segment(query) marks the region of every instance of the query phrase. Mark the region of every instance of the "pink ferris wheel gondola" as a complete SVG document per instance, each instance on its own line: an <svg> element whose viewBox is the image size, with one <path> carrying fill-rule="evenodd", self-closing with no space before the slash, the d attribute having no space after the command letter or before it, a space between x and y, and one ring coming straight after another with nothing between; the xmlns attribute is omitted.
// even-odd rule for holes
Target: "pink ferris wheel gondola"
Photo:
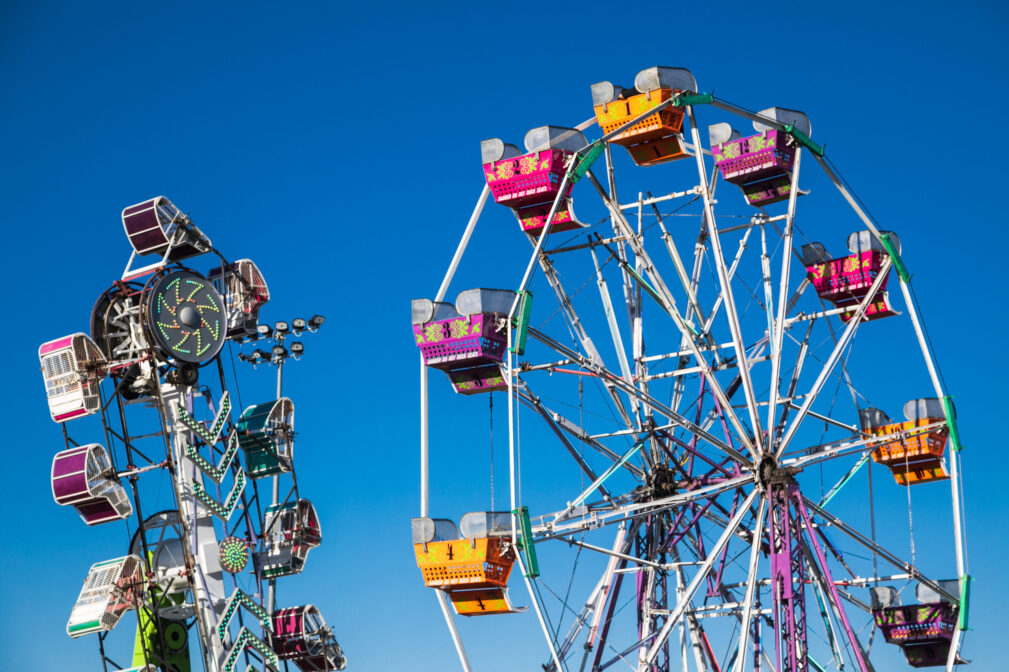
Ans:
<svg viewBox="0 0 1009 672"><path fill-rule="evenodd" d="M122 486L119 482L105 448L98 443L70 448L56 454L52 463L51 484L54 499L59 504L73 506L87 525L91 526L114 520L126 519L132 515L132 507Z"/></svg>
<svg viewBox="0 0 1009 672"><path fill-rule="evenodd" d="M46 388L47 399L52 419L56 422L61 422L97 412L101 405L99 384L108 373L108 364L105 356L94 341L83 333L80 332L44 343L39 349L39 357Z"/></svg>
<svg viewBox="0 0 1009 672"><path fill-rule="evenodd" d="M803 245L801 255L810 281L820 298L829 301L842 310L839 316L844 323L850 320L858 305L868 293L881 270L887 254L882 244L868 231L856 231L848 237L849 256L830 258L822 244L815 242ZM892 308L886 289L887 278L884 278L865 311L864 319L868 321L899 314ZM899 252L900 240L893 234L889 234Z"/></svg>
<svg viewBox="0 0 1009 672"><path fill-rule="evenodd" d="M463 291L458 295L455 305L422 299L412 301L412 319L415 341L427 366L445 371L456 391L462 394L490 392L507 388L500 365L505 352L507 317L516 298L515 291L479 288Z"/></svg>
<svg viewBox="0 0 1009 672"><path fill-rule="evenodd" d="M497 138L481 142L482 163L487 184L496 202L511 207L525 234L539 235L545 227L554 201L559 197L558 206L551 221L550 233L556 233L586 227L575 216L570 193L574 182L564 180L564 176L576 152L588 144L580 130L554 126L545 126L531 129L525 136L526 154L520 154L518 148Z"/></svg>
<svg viewBox="0 0 1009 672"><path fill-rule="evenodd" d="M343 670L346 666L346 659L331 630L314 605L305 605L283 609L273 613L274 639L274 649L281 660L292 660L303 672L310 672L328 670Z"/></svg>

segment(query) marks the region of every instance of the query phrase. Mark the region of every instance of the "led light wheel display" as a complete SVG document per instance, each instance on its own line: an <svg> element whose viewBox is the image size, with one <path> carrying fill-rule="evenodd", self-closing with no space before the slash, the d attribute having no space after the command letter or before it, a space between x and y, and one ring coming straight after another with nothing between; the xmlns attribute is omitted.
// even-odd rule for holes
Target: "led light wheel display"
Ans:
<svg viewBox="0 0 1009 672"><path fill-rule="evenodd" d="M510 550L512 600L533 607L524 617L511 608L452 610L461 586L434 584L466 671L465 635L479 627L546 639L540 660L521 659L521 668L571 671L766 670L888 669L956 664L966 622L969 587L960 504L960 442L954 409L926 337L895 228L906 245L919 236L909 221L880 225L868 216L816 141L806 114L777 107L754 113L703 93L685 69L648 68L629 89L603 82L591 86L596 126L534 128L526 137L526 152L498 140L483 143L486 187L437 297L414 303L414 336L423 360L422 409L430 408L432 436L421 435L425 480L414 542L421 568L488 582L495 563L469 549L498 541ZM490 435L501 510L510 524L458 534L446 520L486 504L486 454L479 434ZM456 269L467 269L464 287L501 285L500 265L511 264L514 294L504 307L476 310L445 296ZM476 342L480 324L500 318L508 333L488 364L488 336ZM476 388L457 382L481 367L493 369ZM487 414L485 394L495 395L489 431L472 418ZM462 436L467 448L462 456L438 451ZM494 268L484 263L474 250L495 249ZM501 471L507 473L509 498L501 504ZM457 615L497 614L460 625ZM435 358L437 348L460 353L450 360ZM535 207L542 216L530 227L526 213ZM572 105L572 118L584 118L588 108ZM569 215L577 198L581 223Z"/></svg>
<svg viewBox="0 0 1009 672"><path fill-rule="evenodd" d="M154 279L145 298L148 332L155 345L167 356L181 363L203 365L216 357L226 340L226 314L223 300L209 280L190 271L175 271Z"/></svg>
<svg viewBox="0 0 1009 672"><path fill-rule="evenodd" d="M226 571L232 574L236 574L242 571L248 563L249 558L248 543L235 537L229 537L222 540L220 545L219 557L222 568Z"/></svg>

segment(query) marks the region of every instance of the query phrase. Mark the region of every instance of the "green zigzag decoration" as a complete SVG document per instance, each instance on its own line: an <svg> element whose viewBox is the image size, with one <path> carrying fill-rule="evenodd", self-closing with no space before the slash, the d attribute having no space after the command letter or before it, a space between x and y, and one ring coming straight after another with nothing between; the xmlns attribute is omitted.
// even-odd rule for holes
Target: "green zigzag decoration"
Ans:
<svg viewBox="0 0 1009 672"><path fill-rule="evenodd" d="M250 596L237 587L227 601L219 623L217 627L217 633L219 640L223 643L230 622L239 608L244 607L257 618L265 629L272 631L272 625L268 612Z"/></svg>
<svg viewBox="0 0 1009 672"><path fill-rule="evenodd" d="M186 454L197 466L200 470L211 478L220 485L238 451L239 445L237 434L233 433L228 438L226 450L221 457L219 464L215 466L201 455L193 445L187 443Z"/></svg>
<svg viewBox="0 0 1009 672"><path fill-rule="evenodd" d="M222 672L233 672L240 656L246 648L250 648L260 653L271 669L276 669L279 664L278 656L268 645L246 628L242 627L236 639L232 648L228 652Z"/></svg>
<svg viewBox="0 0 1009 672"><path fill-rule="evenodd" d="M179 404L179 419L188 429L195 433L209 445L215 444L218 440L224 425L230 413L231 406L229 397L226 390L221 398L219 411L215 417L213 425L209 430L203 426L203 424L197 421Z"/></svg>
<svg viewBox="0 0 1009 672"><path fill-rule="evenodd" d="M198 481L193 483L195 497L208 507L214 515L220 518L226 523L235 509L241 494L244 489L246 479L244 470L239 469L235 477L234 485L227 499L223 505L206 492L203 487Z"/></svg>

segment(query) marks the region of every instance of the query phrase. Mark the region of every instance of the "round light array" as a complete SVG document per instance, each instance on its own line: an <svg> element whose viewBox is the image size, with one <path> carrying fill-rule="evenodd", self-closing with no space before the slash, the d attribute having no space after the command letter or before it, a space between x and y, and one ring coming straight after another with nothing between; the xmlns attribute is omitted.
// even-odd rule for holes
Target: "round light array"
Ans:
<svg viewBox="0 0 1009 672"><path fill-rule="evenodd" d="M219 544L219 554L221 567L229 573L236 574L242 571L245 567L249 559L248 546L245 541L234 537L227 537Z"/></svg>
<svg viewBox="0 0 1009 672"><path fill-rule="evenodd" d="M226 315L223 300L208 280L194 273L186 271L177 271L166 275L156 280L147 299L147 326L155 343L165 355L183 363L202 364L212 360L220 352L226 338Z"/></svg>

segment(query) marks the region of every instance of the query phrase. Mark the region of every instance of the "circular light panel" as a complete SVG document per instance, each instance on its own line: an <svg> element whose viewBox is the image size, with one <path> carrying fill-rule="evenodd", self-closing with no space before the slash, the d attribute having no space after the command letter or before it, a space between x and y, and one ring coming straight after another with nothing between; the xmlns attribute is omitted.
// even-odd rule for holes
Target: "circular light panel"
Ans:
<svg viewBox="0 0 1009 672"><path fill-rule="evenodd" d="M249 559L248 548L246 542L235 537L227 537L219 544L219 556L221 567L226 571L233 574L241 572L246 565Z"/></svg>
<svg viewBox="0 0 1009 672"><path fill-rule="evenodd" d="M202 364L212 360L220 352L226 338L226 314L222 298L207 279L188 271L176 271L168 274L156 280L147 298L147 327L154 342L165 355L183 363Z"/></svg>

